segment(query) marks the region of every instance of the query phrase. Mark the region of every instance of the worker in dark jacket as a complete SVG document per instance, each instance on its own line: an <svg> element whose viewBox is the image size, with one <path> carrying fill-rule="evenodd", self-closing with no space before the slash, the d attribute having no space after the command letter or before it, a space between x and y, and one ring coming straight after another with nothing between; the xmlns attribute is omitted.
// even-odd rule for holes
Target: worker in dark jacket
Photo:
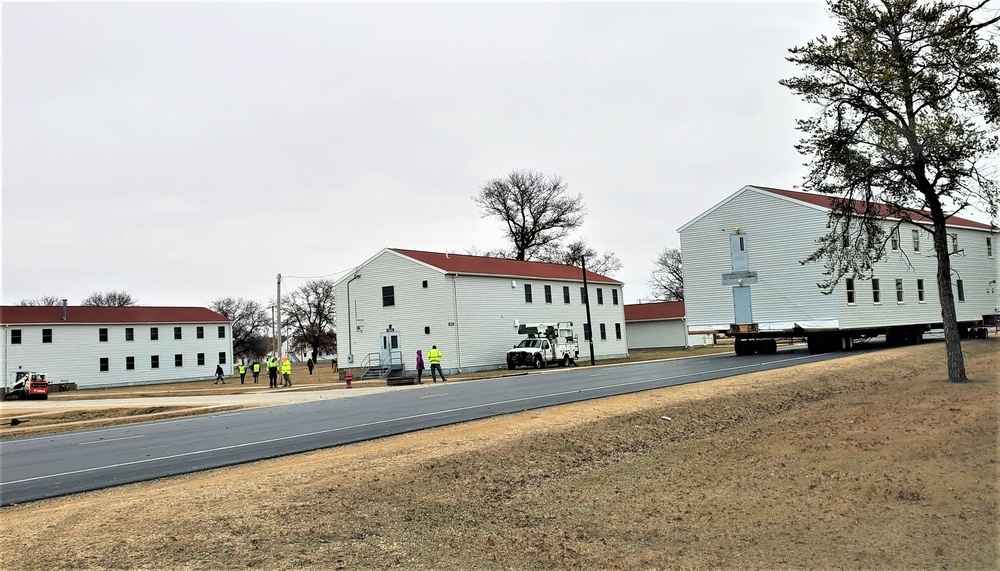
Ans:
<svg viewBox="0 0 1000 571"><path fill-rule="evenodd" d="M218 384L220 381L224 384L225 384L224 377L223 378L224 373L223 369L220 364L218 364L216 370L216 380L214 384Z"/></svg>

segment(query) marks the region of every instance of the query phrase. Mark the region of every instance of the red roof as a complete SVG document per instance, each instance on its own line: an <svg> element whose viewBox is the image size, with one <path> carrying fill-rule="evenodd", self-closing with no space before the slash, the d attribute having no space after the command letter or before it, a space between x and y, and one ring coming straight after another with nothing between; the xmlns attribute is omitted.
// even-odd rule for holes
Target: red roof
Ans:
<svg viewBox="0 0 1000 571"><path fill-rule="evenodd" d="M0 306L0 324L58 324L62 323L79 324L155 323L230 323L228 318L210 309L198 307L150 307L144 306L122 307L87 306L66 306L66 320L63 320L63 306Z"/></svg>
<svg viewBox="0 0 1000 571"><path fill-rule="evenodd" d="M754 188L828 209L834 208L833 196L786 190L757 186L752 186ZM996 230L991 225L951 215L947 220L947 226L958 226L989 230ZM908 210L910 217L915 221L930 222L929 213L913 210ZM872 204L879 210L883 211L882 217L899 217L889 212L889 207L883 204ZM862 212L863 201L854 201L855 211Z"/></svg>
<svg viewBox="0 0 1000 571"><path fill-rule="evenodd" d="M449 273L560 280L582 282L582 273L581 268L569 265L488 257L418 251L392 248L391 250ZM622 285L620 281L587 270L587 282L618 284Z"/></svg>
<svg viewBox="0 0 1000 571"><path fill-rule="evenodd" d="M679 319L685 316L684 301L668 301L666 302L660 302L633 304L628 304L624 305L625 322L662 320L673 319Z"/></svg>

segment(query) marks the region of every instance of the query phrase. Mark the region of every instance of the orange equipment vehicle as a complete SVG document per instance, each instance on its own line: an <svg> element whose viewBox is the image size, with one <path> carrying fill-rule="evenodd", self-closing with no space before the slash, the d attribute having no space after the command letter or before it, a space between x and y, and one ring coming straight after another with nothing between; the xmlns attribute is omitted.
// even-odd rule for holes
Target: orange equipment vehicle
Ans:
<svg viewBox="0 0 1000 571"><path fill-rule="evenodd" d="M15 381L12 387L3 387L5 400L24 398L29 398L48 399L49 386L46 373L20 371L15 372Z"/></svg>

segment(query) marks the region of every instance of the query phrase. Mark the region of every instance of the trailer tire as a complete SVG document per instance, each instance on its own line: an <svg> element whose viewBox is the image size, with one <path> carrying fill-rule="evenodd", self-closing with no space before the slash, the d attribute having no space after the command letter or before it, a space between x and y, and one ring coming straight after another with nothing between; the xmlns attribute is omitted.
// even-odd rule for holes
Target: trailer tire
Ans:
<svg viewBox="0 0 1000 571"><path fill-rule="evenodd" d="M740 356L744 356L752 354L752 350L750 349L749 342L740 338L735 339L735 344L734 348L736 355Z"/></svg>
<svg viewBox="0 0 1000 571"><path fill-rule="evenodd" d="M809 354L818 354L823 352L823 347L822 341L819 335L813 334L815 335L807 335L807 346Z"/></svg>
<svg viewBox="0 0 1000 571"><path fill-rule="evenodd" d="M777 341L774 339L769 339L762 342L764 345L764 349L763 354L777 354Z"/></svg>

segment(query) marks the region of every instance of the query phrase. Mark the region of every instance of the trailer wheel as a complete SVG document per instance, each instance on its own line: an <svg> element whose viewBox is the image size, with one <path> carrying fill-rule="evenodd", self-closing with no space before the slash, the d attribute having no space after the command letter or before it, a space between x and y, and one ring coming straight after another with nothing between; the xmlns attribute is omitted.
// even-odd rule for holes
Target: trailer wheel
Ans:
<svg viewBox="0 0 1000 571"><path fill-rule="evenodd" d="M774 339L769 339L764 341L763 340L764 348L763 353L768 354L777 354L777 341Z"/></svg>
<svg viewBox="0 0 1000 571"><path fill-rule="evenodd" d="M738 337L735 341L735 347L734 347L736 355L741 356L745 356L750 354L748 344L748 342Z"/></svg>

